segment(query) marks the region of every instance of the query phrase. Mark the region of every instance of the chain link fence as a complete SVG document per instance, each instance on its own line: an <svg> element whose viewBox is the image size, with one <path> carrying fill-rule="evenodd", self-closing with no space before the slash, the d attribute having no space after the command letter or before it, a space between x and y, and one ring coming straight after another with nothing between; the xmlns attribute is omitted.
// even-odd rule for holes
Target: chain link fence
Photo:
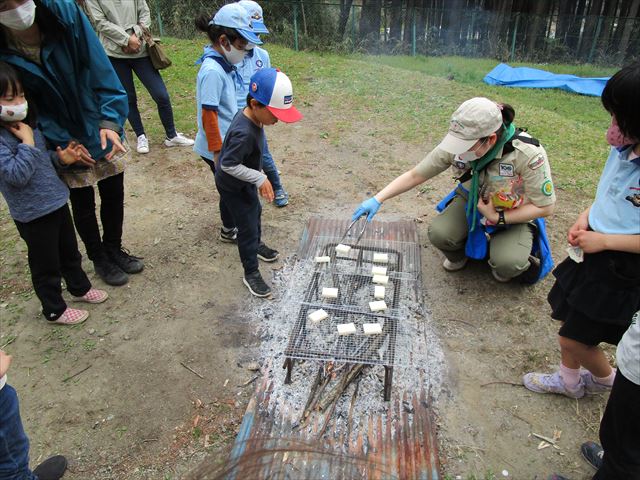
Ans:
<svg viewBox="0 0 640 480"><path fill-rule="evenodd" d="M582 15L529 15L521 13L480 10L464 10L394 7L386 2L375 8L352 4L350 0L343 0L339 3L328 3L276 0L262 0L265 22L270 30L269 42L282 44L294 49L381 54L423 55L428 56L453 55L496 58L503 61L532 61L536 62L591 63L606 65L616 65L640 58L640 19ZM158 33L181 38L195 38L198 34L194 25L194 18L202 12L211 15L226 2L151 0L150 4Z"/></svg>

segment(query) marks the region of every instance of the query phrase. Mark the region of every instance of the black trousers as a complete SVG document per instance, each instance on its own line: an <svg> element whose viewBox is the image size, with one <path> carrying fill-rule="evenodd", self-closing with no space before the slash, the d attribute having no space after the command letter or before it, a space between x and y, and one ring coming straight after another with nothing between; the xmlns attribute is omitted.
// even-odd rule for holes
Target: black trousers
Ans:
<svg viewBox="0 0 640 480"><path fill-rule="evenodd" d="M101 201L100 216L103 231L102 240L97 220L95 200L93 186L70 189L70 197L73 213L73 218L77 231L85 246L89 259L96 260L105 255L104 246L118 250L121 247L124 215L124 172L101 180L97 184Z"/></svg>
<svg viewBox="0 0 640 480"><path fill-rule="evenodd" d="M68 206L66 205L47 215L26 223L15 221L19 234L26 243L28 248L28 261L35 293L41 302L44 316L49 320L54 321L66 310L67 306L62 296L61 278L64 278L68 291L75 296L83 296L91 288L91 284L81 266L81 255L78 250L77 242Z"/></svg>
<svg viewBox="0 0 640 480"><path fill-rule="evenodd" d="M219 194L226 204L233 218L235 224L238 229L237 242L239 253L245 274L249 274L258 270L258 264L257 251L260 244L261 234L261 214L262 208L259 199L256 185L248 185L238 191L228 190L218 187Z"/></svg>
<svg viewBox="0 0 640 480"><path fill-rule="evenodd" d="M219 205L219 209L223 227L227 230L234 228L236 225L233 217L221 194L220 196ZM201 157L209 166L214 176L215 181L215 175L216 169L215 164L213 161L201 156Z"/></svg>
<svg viewBox="0 0 640 480"><path fill-rule="evenodd" d="M600 426L600 438L604 451L603 464L592 480L623 480L640 479L640 386L627 379L618 369L605 411Z"/></svg>

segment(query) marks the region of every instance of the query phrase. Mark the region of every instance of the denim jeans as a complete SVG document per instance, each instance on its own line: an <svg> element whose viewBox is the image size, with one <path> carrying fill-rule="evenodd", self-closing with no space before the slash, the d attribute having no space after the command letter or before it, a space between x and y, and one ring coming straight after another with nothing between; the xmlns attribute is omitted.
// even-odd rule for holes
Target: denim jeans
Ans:
<svg viewBox="0 0 640 480"><path fill-rule="evenodd" d="M0 391L0 480L38 480L29 468L29 442L23 428L19 410L19 404L17 394L14 388L7 384Z"/></svg>
<svg viewBox="0 0 640 480"><path fill-rule="evenodd" d="M262 168L273 188L274 192L278 190L283 188L279 174L273 158L268 148L267 140L265 134L264 139L264 144L262 162Z"/></svg>
<svg viewBox="0 0 640 480"><path fill-rule="evenodd" d="M168 92L159 71L154 68L149 57L130 59L109 57L112 64L128 96L129 112L128 119L137 137L145 133L137 103L137 99L133 77L134 72L151 96L157 106L159 116L168 139L176 136L172 106Z"/></svg>

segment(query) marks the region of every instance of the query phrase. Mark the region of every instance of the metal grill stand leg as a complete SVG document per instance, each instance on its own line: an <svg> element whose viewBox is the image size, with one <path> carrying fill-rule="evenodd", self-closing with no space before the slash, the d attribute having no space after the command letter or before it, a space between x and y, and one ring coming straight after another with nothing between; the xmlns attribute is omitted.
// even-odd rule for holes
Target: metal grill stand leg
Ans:
<svg viewBox="0 0 640 480"><path fill-rule="evenodd" d="M384 401L390 401L393 373L393 367L387 366L385 366L385 372L384 395Z"/></svg>
<svg viewBox="0 0 640 480"><path fill-rule="evenodd" d="M286 375L284 383L287 384L291 384L291 379L293 364L293 359L289 358L287 358L284 363L283 368L287 369Z"/></svg>

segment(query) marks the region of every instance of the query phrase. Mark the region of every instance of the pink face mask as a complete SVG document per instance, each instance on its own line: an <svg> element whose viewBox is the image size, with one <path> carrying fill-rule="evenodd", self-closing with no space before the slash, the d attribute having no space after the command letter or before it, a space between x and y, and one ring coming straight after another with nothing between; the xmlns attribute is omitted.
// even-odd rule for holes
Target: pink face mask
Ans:
<svg viewBox="0 0 640 480"><path fill-rule="evenodd" d="M611 124L606 133L606 139L609 144L614 147L621 147L626 145L630 145L636 143L635 140L629 138L624 136L620 130L615 117L612 116L612 120Z"/></svg>

